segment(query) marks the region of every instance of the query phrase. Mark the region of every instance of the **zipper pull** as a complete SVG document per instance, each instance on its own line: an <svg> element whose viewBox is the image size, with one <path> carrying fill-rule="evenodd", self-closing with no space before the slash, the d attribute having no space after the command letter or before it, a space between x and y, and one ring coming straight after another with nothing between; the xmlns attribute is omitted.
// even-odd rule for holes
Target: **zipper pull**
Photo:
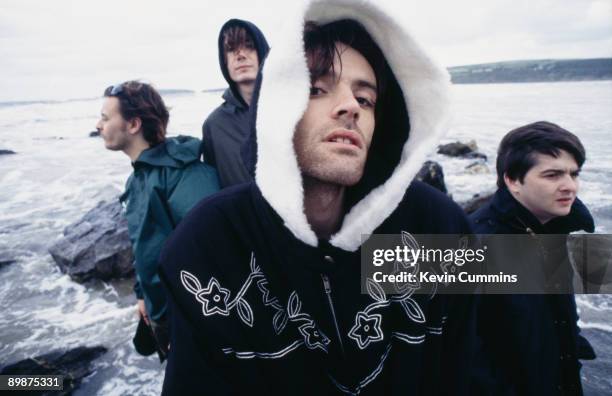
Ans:
<svg viewBox="0 0 612 396"><path fill-rule="evenodd" d="M325 293L329 295L331 294L331 288L329 280L327 276L323 274L321 274L322 279Z"/></svg>

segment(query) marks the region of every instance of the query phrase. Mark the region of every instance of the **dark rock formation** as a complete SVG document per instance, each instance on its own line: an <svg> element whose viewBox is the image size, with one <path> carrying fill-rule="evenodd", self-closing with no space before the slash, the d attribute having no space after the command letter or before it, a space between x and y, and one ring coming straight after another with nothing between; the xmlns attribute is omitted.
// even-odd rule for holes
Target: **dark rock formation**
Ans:
<svg viewBox="0 0 612 396"><path fill-rule="evenodd" d="M459 203L459 204L464 210L468 215L474 212L491 199L494 193L493 191L488 193L475 194L472 198L467 201Z"/></svg>
<svg viewBox="0 0 612 396"><path fill-rule="evenodd" d="M3 375L60 375L64 376L63 383L63 390L59 391L41 391L39 392L29 391L25 394L48 395L69 395L80 386L82 379L92 373L91 362L107 352L107 348L100 346L93 347L79 347L66 351L54 351L50 353L32 358L25 359L16 363L5 366L0 373Z"/></svg>
<svg viewBox="0 0 612 396"><path fill-rule="evenodd" d="M1 269L6 266L7 266L16 262L16 260L0 260L0 269Z"/></svg>
<svg viewBox="0 0 612 396"><path fill-rule="evenodd" d="M441 166L437 162L431 161L426 161L421 168L417 174L416 179L428 184L441 191L446 194L447 193L447 189L445 185L443 170Z"/></svg>
<svg viewBox="0 0 612 396"><path fill-rule="evenodd" d="M17 153L11 150L4 149L0 149L0 155L6 155L15 154Z"/></svg>
<svg viewBox="0 0 612 396"><path fill-rule="evenodd" d="M479 160L472 163L465 167L465 169L468 173L473 174L483 174L490 173L489 169L485 161L483 161Z"/></svg>
<svg viewBox="0 0 612 396"><path fill-rule="evenodd" d="M89 133L89 137L99 137L100 135L100 131L96 131L98 130L94 131L93 131Z"/></svg>
<svg viewBox="0 0 612 396"><path fill-rule="evenodd" d="M126 277L133 273L133 255L127 229L127 221L122 211L122 207L118 200L108 202L101 202L80 220L66 227L64 231L64 236L48 250L63 273L67 273L73 280L83 282L93 278L105 280Z"/></svg>
<svg viewBox="0 0 612 396"><path fill-rule="evenodd" d="M487 157L486 155L477 151L477 147L476 142L472 140L466 144L461 142L456 142L440 145L439 144L437 153L453 157L470 158L478 158L482 159L486 161Z"/></svg>

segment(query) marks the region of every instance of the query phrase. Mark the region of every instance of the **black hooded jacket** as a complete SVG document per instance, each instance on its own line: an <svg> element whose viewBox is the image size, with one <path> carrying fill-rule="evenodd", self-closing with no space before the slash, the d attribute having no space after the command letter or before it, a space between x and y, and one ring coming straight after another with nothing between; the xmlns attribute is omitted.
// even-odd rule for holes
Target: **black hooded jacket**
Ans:
<svg viewBox="0 0 612 396"><path fill-rule="evenodd" d="M307 3L285 19L288 28L267 58L257 103L255 183L230 187L198 205L170 238L161 256L161 277L169 293L171 320L171 344L163 394L194 394L330 395L343 394L382 395L465 395L470 355L471 297L415 293L417 286L407 288L400 294L388 294L377 284L361 294L361 247L365 236L373 234L462 234L471 232L464 212L443 193L412 179L444 133L449 112L450 85L447 70L433 62L394 18L386 14L373 3L330 0ZM361 23L379 45L389 65L387 90L377 98L384 106L384 120L377 120L364 174L358 185L346 189L345 211L339 230L327 240L320 240L308 222L304 209L303 181L293 142L294 132L307 107L311 83L303 47L304 18L322 23L350 18Z"/></svg>
<svg viewBox="0 0 612 396"><path fill-rule="evenodd" d="M251 132L251 120L249 108L241 96L237 86L231 79L226 64L223 47L223 36L220 32L218 40L219 61L222 73L229 85L223 94L224 103L219 106L207 117L202 127L202 150L205 162L218 168L221 188L250 181L252 177L244 166L241 156L241 148ZM232 18L223 25L221 32L228 27L235 25L244 27L253 39L261 68L269 50L268 44L263 34L255 25L250 22Z"/></svg>
<svg viewBox="0 0 612 396"><path fill-rule="evenodd" d="M534 295L480 295L477 312L477 331L482 342L478 358L472 393L476 395L582 395L579 358L594 358L594 353L588 341L579 334L574 294L558 294ZM469 216L476 234L530 234L537 238L537 234L552 234L565 235L571 232L582 230L589 232L594 232L593 219L588 210L580 200L576 199L568 215L556 218L542 225L534 215L515 200L506 188L500 188L490 202ZM520 254L515 251L506 254Z"/></svg>

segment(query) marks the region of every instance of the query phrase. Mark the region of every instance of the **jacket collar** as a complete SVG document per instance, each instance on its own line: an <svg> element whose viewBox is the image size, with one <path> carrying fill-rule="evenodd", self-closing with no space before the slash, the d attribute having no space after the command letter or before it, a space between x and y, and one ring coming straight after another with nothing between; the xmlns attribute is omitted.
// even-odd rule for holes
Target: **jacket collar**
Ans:
<svg viewBox="0 0 612 396"><path fill-rule="evenodd" d="M248 110L248 106L242 101L237 98L234 92L231 88L227 88L224 92L222 96L225 101L225 105L229 108L230 112L235 113L239 110L242 111Z"/></svg>
<svg viewBox="0 0 612 396"><path fill-rule="evenodd" d="M200 140L190 136L180 136L165 139L167 140L143 151L132 165L136 169L145 166L155 166L162 167L183 168L188 164L199 160L199 156Z"/></svg>
<svg viewBox="0 0 612 396"><path fill-rule="evenodd" d="M495 194L491 203L491 208L500 218L505 223L524 231L528 228L536 233L563 234L583 230L592 233L594 230L594 221L589 211L583 203L577 198L573 203L569 214L565 216L555 218L543 225L539 221L533 214L517 201L506 188L500 188Z"/></svg>

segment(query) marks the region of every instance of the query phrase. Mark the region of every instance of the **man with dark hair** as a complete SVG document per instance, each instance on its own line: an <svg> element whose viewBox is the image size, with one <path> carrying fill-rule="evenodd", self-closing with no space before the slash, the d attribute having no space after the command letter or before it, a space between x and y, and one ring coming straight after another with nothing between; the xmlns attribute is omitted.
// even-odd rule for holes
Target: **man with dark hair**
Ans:
<svg viewBox="0 0 612 396"><path fill-rule="evenodd" d="M294 395L361 394L463 395L464 368L469 365L467 328L468 301L443 295L415 293L417 286L407 288L397 295L387 295L377 284L361 294L361 245L369 234L456 234L470 232L468 221L459 207L438 191L413 179L444 130L447 117L449 79L446 71L434 63L395 20L371 3L336 1L311 2L296 17L266 61L257 109L257 158L255 182L227 189L205 204L197 206L169 240L163 252L160 275L168 289L172 308L172 344L164 385L164 395L184 393Z"/></svg>
<svg viewBox="0 0 612 396"><path fill-rule="evenodd" d="M251 181L251 176L242 159L241 150L251 131L251 119L249 111L254 93L256 77L269 49L268 45L264 36L256 26L250 22L237 19L231 19L225 23L221 29L218 40L219 60L223 75L229 85L223 95L224 102L209 115L202 126L203 139L202 148L205 162L216 167L219 173L221 186L225 187Z"/></svg>
<svg viewBox="0 0 612 396"><path fill-rule="evenodd" d="M168 342L166 297L158 275L158 257L163 243L171 232L191 208L201 199L219 189L217 175L214 169L199 160L200 139L184 136L166 139L166 130L169 118L169 113L160 95L151 85L135 81L130 81L108 87L104 92L104 101L100 119L96 126L108 150L123 151L131 160L133 171L127 182L125 191L120 200L125 204L129 235L131 240L135 261L136 282L135 289L138 301L138 311L145 323L152 327L162 358L167 351Z"/></svg>
<svg viewBox="0 0 612 396"><path fill-rule="evenodd" d="M527 295L489 295L481 297L478 312L478 330L482 338L481 369L476 375L473 394L502 395L582 395L578 358L594 359L594 353L588 341L579 335L574 294ZM471 215L474 229L477 234L531 234L536 240L540 234L557 234L561 236L579 230L594 232L593 219L585 206L577 197L579 172L585 160L585 150L579 139L574 134L550 122L536 122L510 131L502 140L499 147L497 161L498 190L489 203ZM533 266L543 266L542 258L553 260L552 264L560 266L567 262L566 241L564 236L556 243L539 243L541 253L536 257L524 257L521 252L510 248L495 253L515 258L520 262L534 262Z"/></svg>

